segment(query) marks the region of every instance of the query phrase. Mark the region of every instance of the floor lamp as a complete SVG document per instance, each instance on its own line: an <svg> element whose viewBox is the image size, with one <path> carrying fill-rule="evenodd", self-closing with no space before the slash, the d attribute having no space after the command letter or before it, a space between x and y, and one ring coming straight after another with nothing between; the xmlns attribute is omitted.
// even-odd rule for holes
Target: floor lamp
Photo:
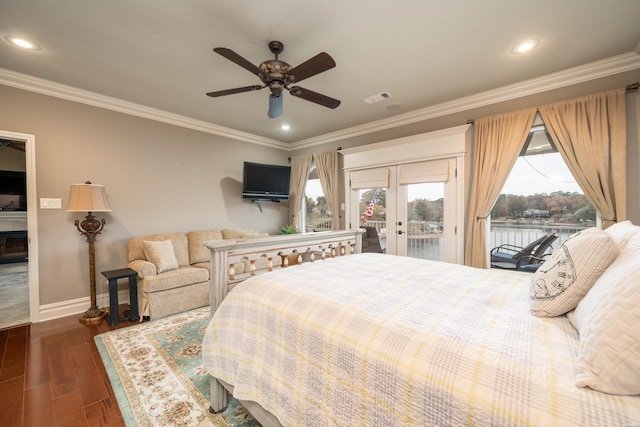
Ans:
<svg viewBox="0 0 640 427"><path fill-rule="evenodd" d="M92 324L97 323L103 319L107 313L97 307L95 273L95 244L96 238L101 232L105 224L105 219L100 220L96 219L92 212L110 212L106 197L105 187L101 185L95 185L88 181L83 184L72 184L70 190L70 195L68 204L66 210L68 212L89 212L83 221L76 220L75 225L81 235L86 237L89 247L90 292L91 294L91 306L83 315L79 320L82 324Z"/></svg>

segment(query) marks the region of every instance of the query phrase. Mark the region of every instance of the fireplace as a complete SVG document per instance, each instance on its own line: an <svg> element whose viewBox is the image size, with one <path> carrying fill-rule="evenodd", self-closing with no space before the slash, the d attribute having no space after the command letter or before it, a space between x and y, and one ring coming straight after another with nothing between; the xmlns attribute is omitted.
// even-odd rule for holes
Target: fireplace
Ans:
<svg viewBox="0 0 640 427"><path fill-rule="evenodd" d="M28 248L27 220L26 211L0 211L0 264L23 262L27 262Z"/></svg>
<svg viewBox="0 0 640 427"><path fill-rule="evenodd" d="M22 231L0 232L0 264L23 262L27 262L28 248L27 230Z"/></svg>
<svg viewBox="0 0 640 427"><path fill-rule="evenodd" d="M0 264L20 262L26 262L28 251L27 218L26 189L26 172L0 170Z"/></svg>

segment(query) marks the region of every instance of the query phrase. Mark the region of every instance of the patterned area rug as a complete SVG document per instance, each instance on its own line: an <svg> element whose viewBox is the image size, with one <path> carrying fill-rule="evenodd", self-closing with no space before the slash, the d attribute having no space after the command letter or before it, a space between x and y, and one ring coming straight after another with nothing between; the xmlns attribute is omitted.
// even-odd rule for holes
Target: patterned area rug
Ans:
<svg viewBox="0 0 640 427"><path fill-rule="evenodd" d="M209 319L209 306L157 320L100 334L95 339L127 427L166 426L210 426L261 427L235 399L230 398L228 409L221 414L212 414L208 411L209 377L202 364L201 349L202 338Z"/></svg>

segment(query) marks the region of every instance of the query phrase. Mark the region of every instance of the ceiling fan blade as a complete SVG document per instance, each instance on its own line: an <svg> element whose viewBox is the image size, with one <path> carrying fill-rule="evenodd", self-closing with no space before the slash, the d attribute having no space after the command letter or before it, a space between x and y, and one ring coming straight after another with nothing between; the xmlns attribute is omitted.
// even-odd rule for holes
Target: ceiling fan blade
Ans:
<svg viewBox="0 0 640 427"><path fill-rule="evenodd" d="M5 139L0 139L0 147L5 147L16 150L20 151L25 152L25 144L24 142Z"/></svg>
<svg viewBox="0 0 640 427"><path fill-rule="evenodd" d="M228 48L220 47L212 49L217 53L247 70L256 75L260 75L260 69L255 65L250 62L232 50Z"/></svg>
<svg viewBox="0 0 640 427"><path fill-rule="evenodd" d="M247 92L257 90L263 89L263 86L257 85L253 85L249 86L237 88L218 91L212 92L207 93L206 95L212 97L217 97L222 96L239 93Z"/></svg>
<svg viewBox="0 0 640 427"><path fill-rule="evenodd" d="M293 68L287 72L287 77L291 83L297 83L305 79L330 69L336 66L336 64L332 57L324 52L322 52L301 64Z"/></svg>
<svg viewBox="0 0 640 427"><path fill-rule="evenodd" d="M338 100L312 91L307 89L302 88L298 86L292 86L289 90L292 95L323 106L333 109L337 108L342 103Z"/></svg>
<svg viewBox="0 0 640 427"><path fill-rule="evenodd" d="M268 118L276 118L281 116L283 111L283 95L276 97L270 94L269 97L269 103Z"/></svg>

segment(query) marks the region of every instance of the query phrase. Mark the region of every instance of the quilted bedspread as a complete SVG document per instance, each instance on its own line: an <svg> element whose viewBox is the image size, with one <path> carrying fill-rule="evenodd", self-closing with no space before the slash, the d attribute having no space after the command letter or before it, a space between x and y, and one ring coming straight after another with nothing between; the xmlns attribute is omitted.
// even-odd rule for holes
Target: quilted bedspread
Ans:
<svg viewBox="0 0 640 427"><path fill-rule="evenodd" d="M614 396L574 386L579 335L565 316L553 318L536 318L529 313L529 285L531 275L500 270L484 270L451 264L378 254L362 254L296 266L251 278L235 288L222 303L210 322L203 343L203 359L209 374L235 386L234 397L257 402L288 426L619 426L640 425L640 396Z"/></svg>

